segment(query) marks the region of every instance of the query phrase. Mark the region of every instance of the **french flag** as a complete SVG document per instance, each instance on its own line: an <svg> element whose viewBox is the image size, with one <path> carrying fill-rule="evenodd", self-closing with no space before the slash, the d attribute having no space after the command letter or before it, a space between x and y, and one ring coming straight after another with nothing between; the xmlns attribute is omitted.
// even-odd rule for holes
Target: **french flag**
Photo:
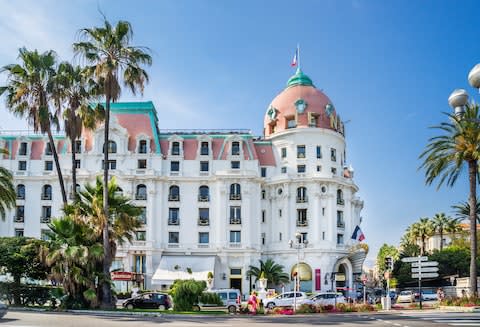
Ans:
<svg viewBox="0 0 480 327"><path fill-rule="evenodd" d="M353 233L351 238L360 242L364 240L365 238L365 236L358 225L357 225Z"/></svg>
<svg viewBox="0 0 480 327"><path fill-rule="evenodd" d="M293 67L297 66L298 60L298 55L299 51L298 46L297 48L294 55L293 59L291 63L292 68Z"/></svg>

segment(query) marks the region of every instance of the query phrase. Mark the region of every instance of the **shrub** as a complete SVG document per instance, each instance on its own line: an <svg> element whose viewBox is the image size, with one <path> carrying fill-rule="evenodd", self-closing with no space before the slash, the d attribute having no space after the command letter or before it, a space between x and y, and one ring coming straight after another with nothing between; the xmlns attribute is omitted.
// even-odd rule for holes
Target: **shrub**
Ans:
<svg viewBox="0 0 480 327"><path fill-rule="evenodd" d="M203 281L196 281L192 279L190 280L176 280L173 285L171 294L172 294L174 305L174 311L191 311L194 304L198 302L199 297L202 293L206 286L206 283Z"/></svg>
<svg viewBox="0 0 480 327"><path fill-rule="evenodd" d="M223 303L221 299L217 293L207 292L202 292L199 298L199 302L205 304L211 304L220 306L224 304Z"/></svg>
<svg viewBox="0 0 480 327"><path fill-rule="evenodd" d="M297 313L316 313L317 311L316 306L312 304L303 304L297 309Z"/></svg>

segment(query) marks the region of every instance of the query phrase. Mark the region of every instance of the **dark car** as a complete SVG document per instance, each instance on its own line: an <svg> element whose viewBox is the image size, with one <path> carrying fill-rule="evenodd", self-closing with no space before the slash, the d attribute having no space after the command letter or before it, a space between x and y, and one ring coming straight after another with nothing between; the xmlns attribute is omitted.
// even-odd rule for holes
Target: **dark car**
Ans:
<svg viewBox="0 0 480 327"><path fill-rule="evenodd" d="M130 298L124 301L123 306L124 308L129 309L141 308L144 309L155 309L166 310L171 307L171 302L169 298L168 294L161 293L155 292L148 292L150 293L145 293L133 298Z"/></svg>

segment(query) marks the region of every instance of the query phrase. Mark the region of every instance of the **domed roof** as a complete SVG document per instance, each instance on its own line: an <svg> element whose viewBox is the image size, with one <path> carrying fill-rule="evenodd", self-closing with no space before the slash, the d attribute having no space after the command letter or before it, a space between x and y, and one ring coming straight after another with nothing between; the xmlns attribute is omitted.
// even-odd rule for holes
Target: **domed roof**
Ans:
<svg viewBox="0 0 480 327"><path fill-rule="evenodd" d="M298 68L295 74L288 80L286 88L279 94L275 97L267 109L264 121L264 135L267 137L275 133L294 128L321 128L333 130L343 134L344 128L339 116L329 98L321 91L316 89L311 79Z"/></svg>

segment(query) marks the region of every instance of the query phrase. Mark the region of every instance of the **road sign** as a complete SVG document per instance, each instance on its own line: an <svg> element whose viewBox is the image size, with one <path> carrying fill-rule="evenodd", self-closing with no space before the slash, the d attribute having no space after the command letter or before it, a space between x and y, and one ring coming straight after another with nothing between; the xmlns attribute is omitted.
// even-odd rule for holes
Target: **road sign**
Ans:
<svg viewBox="0 0 480 327"><path fill-rule="evenodd" d="M419 273L421 271L422 275L424 273L432 272L436 272L438 271L438 267L422 267L421 269L419 268L413 268L411 269L412 273Z"/></svg>
<svg viewBox="0 0 480 327"><path fill-rule="evenodd" d="M439 274L435 272L431 273L423 273L422 271L421 276L421 278L434 278L439 276ZM412 278L420 278L420 274L416 273L412 273Z"/></svg>
<svg viewBox="0 0 480 327"><path fill-rule="evenodd" d="M401 259L402 262L410 262L427 261L428 259L428 257L426 256L419 256L417 257L406 257Z"/></svg>
<svg viewBox="0 0 480 327"><path fill-rule="evenodd" d="M424 262L420 262L421 267L427 267L438 266L438 262L436 261L422 261ZM417 262L412 262L411 265L413 267L419 267L419 263Z"/></svg>

